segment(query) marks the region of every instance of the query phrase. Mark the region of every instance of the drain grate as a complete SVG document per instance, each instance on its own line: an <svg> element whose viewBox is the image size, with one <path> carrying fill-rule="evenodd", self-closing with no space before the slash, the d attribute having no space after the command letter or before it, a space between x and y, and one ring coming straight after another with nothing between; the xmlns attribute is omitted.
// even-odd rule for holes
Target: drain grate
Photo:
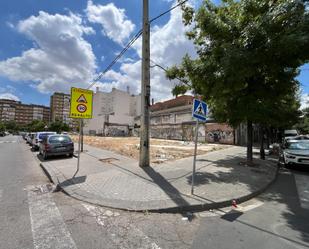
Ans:
<svg viewBox="0 0 309 249"><path fill-rule="evenodd" d="M105 159L100 159L98 160L104 163L111 163L115 161L119 161L119 159L115 158L103 158Z"/></svg>

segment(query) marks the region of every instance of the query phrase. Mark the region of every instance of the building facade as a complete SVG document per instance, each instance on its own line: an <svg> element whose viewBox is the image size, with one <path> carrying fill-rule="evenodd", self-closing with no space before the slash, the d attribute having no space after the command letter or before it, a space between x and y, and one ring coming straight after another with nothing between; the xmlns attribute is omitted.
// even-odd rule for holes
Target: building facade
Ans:
<svg viewBox="0 0 309 249"><path fill-rule="evenodd" d="M84 130L85 134L97 134L107 136L114 136L129 135L134 125L134 118L141 114L141 95L135 95L129 93L129 88L125 91L120 90L113 88L111 92L101 92L98 87L93 96L93 118L85 121L85 126Z"/></svg>
<svg viewBox="0 0 309 249"><path fill-rule="evenodd" d="M50 98L51 121L51 122L55 122L57 120L61 121L71 126L74 122L73 123L73 119L70 118L70 101L71 97L70 94L61 93L59 92L55 92Z"/></svg>
<svg viewBox="0 0 309 249"><path fill-rule="evenodd" d="M14 121L19 125L25 125L30 123L34 120L41 120L47 123L49 123L50 117L50 108L45 106L40 105L28 104L23 104L19 101L10 100L4 99L0 99L0 121L4 122L9 121Z"/></svg>
<svg viewBox="0 0 309 249"><path fill-rule="evenodd" d="M150 121L151 125L150 130L150 136L153 138L172 139L186 141L193 141L195 136L196 121L192 116L193 96L183 95L166 101L153 104L150 108ZM217 123L211 116L207 118L207 122L201 122L198 129L198 140L201 142L217 143L232 144L234 143L234 129L228 125L223 123Z"/></svg>
<svg viewBox="0 0 309 249"><path fill-rule="evenodd" d="M192 110L193 96L185 95L183 95L167 101L161 102L154 104L150 107L150 125L169 124L174 124L194 121L192 117Z"/></svg>

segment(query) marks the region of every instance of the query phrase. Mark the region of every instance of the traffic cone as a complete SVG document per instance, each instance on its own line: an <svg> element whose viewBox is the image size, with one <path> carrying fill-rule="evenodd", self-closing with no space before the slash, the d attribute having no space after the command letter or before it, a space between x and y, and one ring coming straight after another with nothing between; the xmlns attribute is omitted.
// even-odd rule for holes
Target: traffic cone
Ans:
<svg viewBox="0 0 309 249"><path fill-rule="evenodd" d="M235 199L233 200L232 201L232 207L237 208L237 204Z"/></svg>

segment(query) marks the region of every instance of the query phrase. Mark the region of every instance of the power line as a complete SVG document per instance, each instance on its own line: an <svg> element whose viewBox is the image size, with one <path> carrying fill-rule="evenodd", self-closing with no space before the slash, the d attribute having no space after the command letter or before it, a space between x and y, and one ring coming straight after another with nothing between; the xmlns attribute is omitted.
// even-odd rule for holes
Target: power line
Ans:
<svg viewBox="0 0 309 249"><path fill-rule="evenodd" d="M152 68L156 66L163 70L163 71L167 72L168 70L164 67L163 66L158 64L151 59L150 60L153 64L154 62L154 65L150 67ZM190 87L191 87L189 83L178 77L174 77L184 84Z"/></svg>
<svg viewBox="0 0 309 249"><path fill-rule="evenodd" d="M87 89L89 89L102 78L105 73L111 69L114 65L125 53L135 42L142 34L143 32L141 28L135 35L127 44L122 50L107 67L97 76L89 86ZM166 11L155 17L150 20L149 23L151 23L153 22L164 15L170 12L181 5L188 1L189 0L184 0Z"/></svg>
<svg viewBox="0 0 309 249"><path fill-rule="evenodd" d="M153 18L149 21L150 23L156 20L166 14L170 12L181 5L187 2L189 0L185 0L181 2L174 6L168 10Z"/></svg>
<svg viewBox="0 0 309 249"><path fill-rule="evenodd" d="M136 34L123 49L114 59L106 68L102 71L101 72L93 81L87 89L90 89L95 83L101 79L106 72L110 70L113 66L123 55L134 43L142 34L142 30L136 33Z"/></svg>

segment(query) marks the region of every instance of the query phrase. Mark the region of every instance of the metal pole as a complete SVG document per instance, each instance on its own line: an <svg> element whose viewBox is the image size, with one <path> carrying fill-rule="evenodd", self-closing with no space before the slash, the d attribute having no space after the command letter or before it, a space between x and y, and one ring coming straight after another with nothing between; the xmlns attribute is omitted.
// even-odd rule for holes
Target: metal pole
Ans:
<svg viewBox="0 0 309 249"><path fill-rule="evenodd" d="M149 166L149 117L150 95L150 37L149 14L148 12L149 10L148 0L143 0L143 24L142 47L142 68L141 91L141 115L140 138L140 148L139 167L145 167Z"/></svg>
<svg viewBox="0 0 309 249"><path fill-rule="evenodd" d="M196 159L197 149L198 133L198 129L199 123L197 118L196 122L195 137L195 143L194 154L193 165L192 180L191 191L191 195L193 195L194 191L194 182L196 167Z"/></svg>
<svg viewBox="0 0 309 249"><path fill-rule="evenodd" d="M82 128L82 119L80 119L79 122L79 134L78 149L78 156L77 165L77 169L74 175L73 174L73 178L75 177L79 170L80 162L81 146L81 140L82 130L81 132Z"/></svg>
<svg viewBox="0 0 309 249"><path fill-rule="evenodd" d="M83 147L84 143L84 135L83 128L84 126L83 119L81 119L81 125L80 129L81 137L81 152L83 152L83 149L84 145Z"/></svg>

